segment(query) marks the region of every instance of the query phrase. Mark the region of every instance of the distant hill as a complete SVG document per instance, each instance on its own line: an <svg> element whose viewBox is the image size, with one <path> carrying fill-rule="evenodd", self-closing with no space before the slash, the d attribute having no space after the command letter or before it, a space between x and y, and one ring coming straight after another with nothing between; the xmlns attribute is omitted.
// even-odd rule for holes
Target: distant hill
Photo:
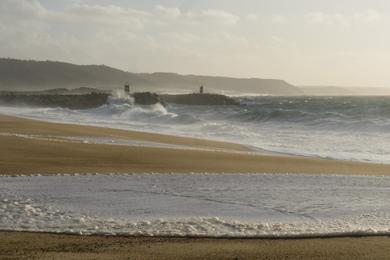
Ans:
<svg viewBox="0 0 390 260"><path fill-rule="evenodd" d="M228 93L251 93L275 95L300 95L304 93L298 88L282 80L272 79L244 78L219 77L191 75L182 75L171 73L156 73L146 74L136 74L145 80L166 89L170 88L171 89L184 90L182 89L198 91L199 86L204 85L206 90L210 90L220 92L222 91Z"/></svg>
<svg viewBox="0 0 390 260"><path fill-rule="evenodd" d="M78 87L105 88L110 89L114 87L122 86L125 81L131 80L136 84L144 85L149 83L136 75L102 65L76 65L62 62L21 60L9 59L0 59L0 89L7 90L31 90L54 88L80 88Z"/></svg>
<svg viewBox="0 0 390 260"><path fill-rule="evenodd" d="M206 91L240 93L253 93L269 95L299 95L304 94L302 90L282 80L250 78L246 79L223 77L202 76L190 75L182 75L171 73L130 73L103 65L78 65L62 62L44 61L21 60L0 58L0 90L19 91L17 90L32 91L56 88L93 88L109 90L121 88L125 82L128 82L138 90L150 90L162 92L166 92L174 90L181 92L190 92L197 91L200 85L204 85Z"/></svg>

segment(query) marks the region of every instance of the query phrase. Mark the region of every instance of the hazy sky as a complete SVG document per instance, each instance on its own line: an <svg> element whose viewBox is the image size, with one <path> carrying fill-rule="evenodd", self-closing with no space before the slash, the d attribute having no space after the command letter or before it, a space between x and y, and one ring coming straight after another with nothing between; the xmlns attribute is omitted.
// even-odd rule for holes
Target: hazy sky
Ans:
<svg viewBox="0 0 390 260"><path fill-rule="evenodd" d="M191 74L221 75L241 77L281 78L298 85L346 85L390 87L390 0L197 0L94 0L0 0L0 56L25 59L56 60L85 64L104 64L133 72L145 72L164 71Z"/></svg>

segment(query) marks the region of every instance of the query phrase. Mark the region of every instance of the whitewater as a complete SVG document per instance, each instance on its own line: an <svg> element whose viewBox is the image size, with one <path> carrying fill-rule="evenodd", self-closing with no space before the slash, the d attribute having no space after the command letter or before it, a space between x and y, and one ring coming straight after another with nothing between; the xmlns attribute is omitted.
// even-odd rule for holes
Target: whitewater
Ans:
<svg viewBox="0 0 390 260"><path fill-rule="evenodd" d="M310 237L369 235L390 235L390 177L385 177L266 174L144 174L94 175L29 176L9 177L0 177L0 230L10 230L88 234L167 236L240 237Z"/></svg>
<svg viewBox="0 0 390 260"><path fill-rule="evenodd" d="M242 173L228 174L205 173L201 174L97 174L72 175L0 177L0 230L11 230L84 234L168 236L233 237L311 237L369 235L390 235L390 177L323 175L265 174L267 173L249 174ZM390 97L234 97L240 102L241 106L201 106L169 105L135 106L131 99L114 95L106 106L88 110L74 110L58 108L0 107L0 113L55 122L90 125L203 138L241 143L259 151L267 150L280 153L348 160L390 163ZM185 147L132 140L93 137L39 136L14 133L0 133L0 135L60 142L85 142L120 145L160 147L172 149L189 149Z"/></svg>
<svg viewBox="0 0 390 260"><path fill-rule="evenodd" d="M137 106L133 104L132 100L116 94L110 99L108 104L95 109L85 110L74 110L59 108L0 107L0 113L56 122L91 125L123 129L134 130L233 142L246 145L252 148L287 154L345 160L384 163L390 163L390 105L390 97L271 97L263 96L233 97L242 104L238 106L190 106L169 104L165 107L159 104L151 106Z"/></svg>

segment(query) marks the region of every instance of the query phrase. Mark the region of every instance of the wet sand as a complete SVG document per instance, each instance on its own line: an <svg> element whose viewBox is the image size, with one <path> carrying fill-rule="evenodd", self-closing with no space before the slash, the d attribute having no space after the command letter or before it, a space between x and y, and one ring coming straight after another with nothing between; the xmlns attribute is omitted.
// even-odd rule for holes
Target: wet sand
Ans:
<svg viewBox="0 0 390 260"><path fill-rule="evenodd" d="M0 135L0 175L78 173L178 172L182 173L195 172L241 172L264 173L341 174L390 175L390 165L373 164L276 155L254 155L246 154L249 150L245 146L234 144L195 139L85 126L58 124L0 115L0 133L6 133L61 137L66 136L98 136L147 141L209 149L225 150L223 151L208 151L110 145L86 144L78 142L44 140L14 136ZM146 238L87 236L18 232L0 232L0 259L388 259L390 254L390 238L384 237L302 239L283 239L277 240L255 239Z"/></svg>
<svg viewBox="0 0 390 260"><path fill-rule="evenodd" d="M188 138L113 129L86 126L51 123L0 115L0 175L78 173L126 173L153 172L168 173L173 172L184 173L193 172L238 173L275 173L320 174L390 175L390 165L342 161L300 157L295 156L248 154L249 149L243 145ZM221 151L143 147L94 144L78 142L45 140L2 135L2 133L24 134L55 137L74 136L112 137L133 140L139 140L208 149L224 150Z"/></svg>
<svg viewBox="0 0 390 260"><path fill-rule="evenodd" d="M306 239L237 239L173 238L112 237L96 236L85 236L54 234L13 232L0 232L0 259L126 259L270 259L389 259L390 251L390 237L332 238Z"/></svg>

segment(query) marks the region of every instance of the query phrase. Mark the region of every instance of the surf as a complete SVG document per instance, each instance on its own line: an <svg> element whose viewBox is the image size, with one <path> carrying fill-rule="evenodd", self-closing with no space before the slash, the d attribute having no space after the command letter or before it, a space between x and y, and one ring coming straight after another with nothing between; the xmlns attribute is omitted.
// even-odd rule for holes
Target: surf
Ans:
<svg viewBox="0 0 390 260"><path fill-rule="evenodd" d="M132 99L119 91L111 96L108 103L98 108L83 110L76 110L57 108L0 107L0 112L26 117L63 123L82 124L159 133L239 143L259 149L280 153L333 159L383 163L390 163L390 158L387 156L390 152L390 122L390 97L283 97L261 96L247 96L233 97L242 105L238 106L204 106L169 104L165 107L160 104L144 106L136 105Z"/></svg>

